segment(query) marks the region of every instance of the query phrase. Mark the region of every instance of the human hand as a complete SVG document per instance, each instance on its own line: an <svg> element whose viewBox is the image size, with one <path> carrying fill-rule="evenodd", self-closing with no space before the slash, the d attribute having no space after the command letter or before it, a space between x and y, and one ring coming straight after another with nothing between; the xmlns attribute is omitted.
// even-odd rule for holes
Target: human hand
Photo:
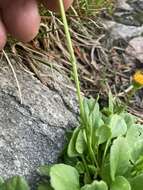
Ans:
<svg viewBox="0 0 143 190"><path fill-rule="evenodd" d="M38 10L38 0L0 0L0 48L1 50L4 46L6 42L7 38L7 33L9 33L13 36L19 40L23 42L27 42L31 40L35 37L38 32L40 23L40 18ZM46 5L49 10L55 11L59 11L58 0L39 0ZM66 9L70 6L73 0L63 0L65 8Z"/></svg>

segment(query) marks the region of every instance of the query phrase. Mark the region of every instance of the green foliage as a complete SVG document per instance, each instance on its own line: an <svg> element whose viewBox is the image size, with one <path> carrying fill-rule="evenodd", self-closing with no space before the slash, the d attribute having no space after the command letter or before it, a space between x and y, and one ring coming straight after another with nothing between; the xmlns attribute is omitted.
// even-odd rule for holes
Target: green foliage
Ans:
<svg viewBox="0 0 143 190"><path fill-rule="evenodd" d="M81 188L81 190L96 190L94 189L99 190L108 190L108 188L105 182L103 181L97 182L99 181L93 181L93 183L89 184L86 185Z"/></svg>
<svg viewBox="0 0 143 190"><path fill-rule="evenodd" d="M110 94L109 97L109 103L108 107L101 109L99 105L97 100L91 99L84 99L83 104L83 114L79 121L80 126L75 129L72 136L67 149L67 158L76 158L77 162L72 164L72 166L67 165L63 164L59 164L52 166L50 170L51 184L54 190L66 190L68 185L68 189L75 190L122 190L142 190L143 184L143 139L143 126L136 123L135 117L128 113L117 105Z"/></svg>
<svg viewBox="0 0 143 190"><path fill-rule="evenodd" d="M79 182L79 175L76 169L73 167L66 165L62 164L58 164L51 167L50 175L51 177L51 186L56 190L67 190L68 187L68 190L78 190L80 189Z"/></svg>
<svg viewBox="0 0 143 190"><path fill-rule="evenodd" d="M111 145L110 156L110 172L112 181L115 181L116 176L121 176L125 174L130 164L130 155L129 146L127 142L125 137L121 137L119 136L118 138L114 140L112 146Z"/></svg>
<svg viewBox="0 0 143 190"><path fill-rule="evenodd" d="M44 166L41 166L37 169L37 173L42 176L49 176L50 174L50 170L51 166L47 165L42 165Z"/></svg>
<svg viewBox="0 0 143 190"><path fill-rule="evenodd" d="M38 173L43 177L43 181L38 185L37 190L142 190L143 184L143 126L136 123L135 119L132 115L125 112L123 108L116 104L110 92L109 95L109 106L101 109L98 101L91 98L82 100L76 64L76 58L75 58L65 16L62 0L59 0L64 26L65 24L65 31L68 44L68 48L71 56L71 61L73 68L73 74L76 85L80 111L79 126L74 130L67 149L67 163L69 159L69 165L63 164L57 164L50 166L42 166L38 168ZM26 181L21 176L17 176L5 181L0 177L0 190L29 190L29 187ZM83 0L77 1L78 4L86 7L86 12L90 11L90 5L95 5L95 9L108 1L104 0ZM47 177L51 177L49 182ZM72 158L75 158L72 164Z"/></svg>
<svg viewBox="0 0 143 190"><path fill-rule="evenodd" d="M120 109L109 94L109 103L108 107L101 109L98 100L84 98L83 105L83 113L79 120L79 126L74 130L67 148L67 155L66 160L69 160L69 165L65 164L57 164L49 166L47 165L39 167L37 171L43 177L43 181L38 185L37 190L108 190L142 190L143 184L143 127L141 124L137 124L135 117L125 111ZM17 176L5 181L0 177L0 190L29 190L29 187L26 181L22 178ZM50 182L48 179L50 176Z"/></svg>
<svg viewBox="0 0 143 190"><path fill-rule="evenodd" d="M116 177L115 181L112 182L110 190L131 190L131 186L128 180L122 176L117 176L119 177Z"/></svg>
<svg viewBox="0 0 143 190"><path fill-rule="evenodd" d="M113 2L115 1L111 0L76 0L74 5L76 6L73 6L77 9L78 13L82 12L83 13L88 15L88 16L97 14L97 13L101 11L101 9L105 9L104 10L106 9L109 13L112 12L113 6Z"/></svg>
<svg viewBox="0 0 143 190"><path fill-rule="evenodd" d="M16 176L12 178L5 181L4 182L1 178L0 189L3 190L30 190L30 189L27 183L24 178L19 176Z"/></svg>

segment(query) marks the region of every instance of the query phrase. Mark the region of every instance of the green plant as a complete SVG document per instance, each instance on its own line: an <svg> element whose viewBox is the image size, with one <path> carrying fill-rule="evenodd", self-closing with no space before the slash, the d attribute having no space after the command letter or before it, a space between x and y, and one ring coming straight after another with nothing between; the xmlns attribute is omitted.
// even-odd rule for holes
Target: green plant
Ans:
<svg viewBox="0 0 143 190"><path fill-rule="evenodd" d="M62 0L59 0L67 41L68 48L71 56L71 62L73 69L73 73L76 86L78 99L80 108L79 126L74 130L67 149L67 157L66 159L68 164L56 164L52 166L41 166L38 170L39 174L44 177L38 187L38 190L111 190L142 190L143 184L143 126L136 123L136 118L127 112L119 105L114 101L111 93L109 93L109 101L108 106L101 109L97 99L95 100L91 98L89 99L85 98L83 101L80 91L80 86L77 69L76 60L73 49L69 31ZM0 177L0 190L29 190L29 187L27 183L22 177L17 176L5 181ZM48 179L50 175L50 184Z"/></svg>
<svg viewBox="0 0 143 190"><path fill-rule="evenodd" d="M113 2L115 1L111 0L75 0L75 7L78 13L86 14L88 16L95 15L101 11L101 10L105 10L105 8L107 12L111 12L111 11L113 8Z"/></svg>
<svg viewBox="0 0 143 190"><path fill-rule="evenodd" d="M12 178L4 181L1 177L0 180L0 190L30 190L30 189L26 181L23 177L17 176L16 176Z"/></svg>
<svg viewBox="0 0 143 190"><path fill-rule="evenodd" d="M80 118L80 126L74 130L72 137L69 143L67 151L67 155L70 161L71 165L63 164L57 164L52 166L45 171L44 167L38 169L42 175L50 175L51 179L51 185L54 190L109 190L142 190L143 184L143 126L139 124L136 124L136 118L127 112L123 109L119 109L119 107L113 100L110 92L109 99L109 103L108 107L102 109L101 110L97 100L92 99L85 99L83 104L84 106L84 119ZM73 159L73 163L71 162L71 158Z"/></svg>

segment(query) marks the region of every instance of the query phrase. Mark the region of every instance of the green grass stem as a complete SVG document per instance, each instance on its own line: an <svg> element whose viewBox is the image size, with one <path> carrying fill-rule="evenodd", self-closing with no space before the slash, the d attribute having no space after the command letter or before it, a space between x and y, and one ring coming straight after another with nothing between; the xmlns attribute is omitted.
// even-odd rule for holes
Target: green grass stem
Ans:
<svg viewBox="0 0 143 190"><path fill-rule="evenodd" d="M65 33L67 42L68 49L70 54L70 60L72 65L74 77L77 93L80 109L80 114L82 118L83 115L83 100L81 95L80 84L78 76L77 62L76 59L74 52L73 45L72 47L72 42L70 33L67 20L64 7L63 0L59 0L60 10L64 26Z"/></svg>

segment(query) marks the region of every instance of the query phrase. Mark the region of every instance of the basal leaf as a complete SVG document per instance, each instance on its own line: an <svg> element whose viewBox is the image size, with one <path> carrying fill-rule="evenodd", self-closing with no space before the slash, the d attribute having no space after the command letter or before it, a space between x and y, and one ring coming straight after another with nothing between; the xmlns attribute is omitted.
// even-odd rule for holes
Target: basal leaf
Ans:
<svg viewBox="0 0 143 190"><path fill-rule="evenodd" d="M97 171L97 167L96 169L95 165L89 165L87 166L89 171L91 175L95 175Z"/></svg>
<svg viewBox="0 0 143 190"><path fill-rule="evenodd" d="M86 184L90 184L91 182L91 178L87 172L84 172L83 179L83 183Z"/></svg>
<svg viewBox="0 0 143 190"><path fill-rule="evenodd" d="M90 117L92 120L92 126L96 128L100 127L99 126L99 124L102 120L101 119L101 115L99 105L97 101L96 103L93 110L92 111L90 115Z"/></svg>
<svg viewBox="0 0 143 190"><path fill-rule="evenodd" d="M114 107L114 103L113 96L111 92L112 91L109 91L108 102L109 102L108 105L109 103L108 108L110 113L113 113Z"/></svg>
<svg viewBox="0 0 143 190"><path fill-rule="evenodd" d="M132 149L132 147L139 137L140 133L137 127L135 126L137 125L132 125L128 130L126 136L126 138L130 148Z"/></svg>
<svg viewBox="0 0 143 190"><path fill-rule="evenodd" d="M111 181L110 170L110 165L108 156L107 156L104 163L102 165L101 172L101 176L102 178L108 185L111 184L112 179Z"/></svg>
<svg viewBox="0 0 143 190"><path fill-rule="evenodd" d="M82 162L78 161L75 167L77 170L79 174L84 174L85 170L84 166Z"/></svg>
<svg viewBox="0 0 143 190"><path fill-rule="evenodd" d="M128 144L125 138L123 137L119 137L113 141L113 145L111 146L110 155L110 166L111 178L114 182L116 176L118 175L122 176L127 171L130 164L129 159L130 161L130 153Z"/></svg>
<svg viewBox="0 0 143 190"><path fill-rule="evenodd" d="M135 124L133 125L128 129L126 137L127 141L128 142L131 153L131 157L132 161L133 162L135 163L139 158L139 157L143 155L143 126L138 124Z"/></svg>
<svg viewBox="0 0 143 190"><path fill-rule="evenodd" d="M57 164L53 166L52 165L50 172L51 181L51 185L54 189L55 190L80 190L79 183L79 175L76 169L73 167L63 164Z"/></svg>
<svg viewBox="0 0 143 190"><path fill-rule="evenodd" d="M27 183L24 178L19 176L16 176L6 181L4 185L4 190L30 190L30 189Z"/></svg>
<svg viewBox="0 0 143 190"><path fill-rule="evenodd" d="M111 185L110 190L131 190L131 186L128 180L122 176L118 176L115 178L115 182L114 180Z"/></svg>
<svg viewBox="0 0 143 190"><path fill-rule="evenodd" d="M51 166L47 165L44 165L40 166L37 170L38 174L42 176L49 176L50 174L50 170Z"/></svg>
<svg viewBox="0 0 143 190"><path fill-rule="evenodd" d="M122 117L123 117L127 125L128 129L133 125L134 125L136 120L135 116L134 116L131 114L126 112L119 115Z"/></svg>
<svg viewBox="0 0 143 190"><path fill-rule="evenodd" d="M0 187L3 183L4 185L4 180L1 176L0 178Z"/></svg>
<svg viewBox="0 0 143 190"><path fill-rule="evenodd" d="M143 188L143 174L140 175L135 177L131 179L130 178L130 182L132 190L142 190Z"/></svg>
<svg viewBox="0 0 143 190"><path fill-rule="evenodd" d="M143 156L143 139L139 141L134 143L134 145L131 150L132 150L131 153L131 158L134 163L141 157L139 156Z"/></svg>
<svg viewBox="0 0 143 190"><path fill-rule="evenodd" d="M98 101L92 98L91 98L89 99L88 100L88 106L90 111L89 113L90 115L93 111L97 102Z"/></svg>
<svg viewBox="0 0 143 190"><path fill-rule="evenodd" d="M128 129L126 137L127 141L129 145L129 150L130 148L132 162L136 163L135 162L139 159L139 157L143 155L143 126L138 124L135 124L133 125Z"/></svg>
<svg viewBox="0 0 143 190"><path fill-rule="evenodd" d="M75 157L79 155L75 147L76 142L78 134L79 134L80 130L81 129L77 127L74 131L68 146L68 148L67 152L69 157Z"/></svg>
<svg viewBox="0 0 143 190"><path fill-rule="evenodd" d="M106 142L110 137L111 139L112 132L111 134L111 129L106 125L104 125L100 127L96 130L96 135L98 138L98 145L103 143Z"/></svg>
<svg viewBox="0 0 143 190"><path fill-rule="evenodd" d="M125 134L127 130L127 126L125 120L120 116L116 114L115 114L113 115L112 115L110 119L109 126L111 129L113 139L115 137L117 137Z"/></svg>
<svg viewBox="0 0 143 190"><path fill-rule="evenodd" d="M80 154L84 154L82 153L84 152L86 148L86 144L83 133L83 130L80 130L77 136L77 138L75 144L76 151Z"/></svg>
<svg viewBox="0 0 143 190"><path fill-rule="evenodd" d="M36 190L53 190L52 186L51 188L49 184L49 183L44 182L38 185L38 189Z"/></svg>
<svg viewBox="0 0 143 190"><path fill-rule="evenodd" d="M89 99L88 98L84 98L83 102L84 114L84 119L87 120L88 120L90 114L92 113L96 102L95 101L93 98Z"/></svg>
<svg viewBox="0 0 143 190"><path fill-rule="evenodd" d="M81 190L108 190L107 184L103 181L93 181L93 183L92 184L88 184L82 187Z"/></svg>

